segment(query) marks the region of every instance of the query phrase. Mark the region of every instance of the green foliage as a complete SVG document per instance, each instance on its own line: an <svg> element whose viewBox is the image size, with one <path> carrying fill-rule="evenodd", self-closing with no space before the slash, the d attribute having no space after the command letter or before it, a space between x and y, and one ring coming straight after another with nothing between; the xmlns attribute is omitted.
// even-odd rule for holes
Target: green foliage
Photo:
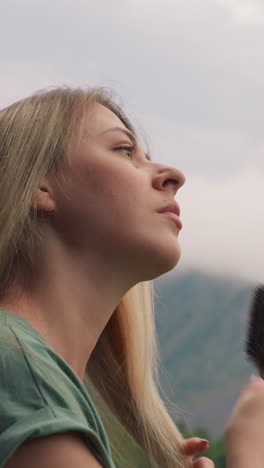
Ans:
<svg viewBox="0 0 264 468"><path fill-rule="evenodd" d="M215 468L226 468L226 464L225 447L224 440L223 436L216 439L212 439L208 431L205 427L201 426L197 426L194 431L189 431L188 427L184 422L180 422L177 426L185 438L198 437L209 440L210 444L209 448L204 454L200 454L195 458L198 458L203 455L213 460L215 464Z"/></svg>

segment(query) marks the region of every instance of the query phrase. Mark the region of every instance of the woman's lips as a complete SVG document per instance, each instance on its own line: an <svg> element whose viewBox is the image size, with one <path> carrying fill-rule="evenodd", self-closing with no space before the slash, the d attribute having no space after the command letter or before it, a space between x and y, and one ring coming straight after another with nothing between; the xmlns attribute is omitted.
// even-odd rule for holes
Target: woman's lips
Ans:
<svg viewBox="0 0 264 468"><path fill-rule="evenodd" d="M178 229L182 229L182 223L179 217L180 213L180 208L177 202L174 201L174 202L168 205L160 210L159 213L163 214L170 218L177 225Z"/></svg>
<svg viewBox="0 0 264 468"><path fill-rule="evenodd" d="M174 213L170 212L163 212L160 214L163 214L172 220L177 226L180 231L182 228L182 223L178 215Z"/></svg>
<svg viewBox="0 0 264 468"><path fill-rule="evenodd" d="M180 214L180 208L177 202L175 201L165 207L160 210L159 213L170 212L175 213L178 217Z"/></svg>

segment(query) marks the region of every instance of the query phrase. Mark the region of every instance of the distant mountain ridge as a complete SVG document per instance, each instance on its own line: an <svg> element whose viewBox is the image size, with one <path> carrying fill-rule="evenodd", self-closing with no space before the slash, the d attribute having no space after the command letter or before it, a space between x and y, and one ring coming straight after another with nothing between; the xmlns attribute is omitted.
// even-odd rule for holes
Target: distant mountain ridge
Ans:
<svg viewBox="0 0 264 468"><path fill-rule="evenodd" d="M238 279L190 271L183 274L176 274L165 281L159 278L154 281L156 296L155 303L158 337L160 344L161 368L160 377L162 386L169 400L176 404L181 410L176 418L185 420L191 429L199 424L207 427L213 436L221 435L229 413L242 387L247 383L249 375L256 370L247 360L244 352L247 322L250 303L255 285Z"/></svg>

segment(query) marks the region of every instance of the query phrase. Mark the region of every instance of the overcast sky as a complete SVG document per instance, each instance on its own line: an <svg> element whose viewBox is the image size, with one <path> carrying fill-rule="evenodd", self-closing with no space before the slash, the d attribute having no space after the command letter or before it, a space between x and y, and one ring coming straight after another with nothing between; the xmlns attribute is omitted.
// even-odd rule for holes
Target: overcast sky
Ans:
<svg viewBox="0 0 264 468"><path fill-rule="evenodd" d="M112 88L120 95L125 109L147 139L154 160L179 167L186 175L187 181L177 197L182 209L183 230L180 235L182 257L178 268L182 270L189 266L215 272L234 274L255 281L264 281L264 135L263 131L264 73L264 0L36 0L9 0L0 4L0 103L1 107L38 89L51 85L100 85Z"/></svg>

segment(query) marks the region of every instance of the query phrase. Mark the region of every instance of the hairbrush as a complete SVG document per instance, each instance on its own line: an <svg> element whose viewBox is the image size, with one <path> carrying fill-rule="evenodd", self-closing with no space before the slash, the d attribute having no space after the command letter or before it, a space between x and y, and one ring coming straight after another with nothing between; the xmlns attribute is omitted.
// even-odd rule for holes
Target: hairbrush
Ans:
<svg viewBox="0 0 264 468"><path fill-rule="evenodd" d="M264 285L260 285L255 288L252 300L249 316L248 329L246 343L246 352L248 359L252 361L257 367L259 371L261 377L264 378Z"/></svg>

